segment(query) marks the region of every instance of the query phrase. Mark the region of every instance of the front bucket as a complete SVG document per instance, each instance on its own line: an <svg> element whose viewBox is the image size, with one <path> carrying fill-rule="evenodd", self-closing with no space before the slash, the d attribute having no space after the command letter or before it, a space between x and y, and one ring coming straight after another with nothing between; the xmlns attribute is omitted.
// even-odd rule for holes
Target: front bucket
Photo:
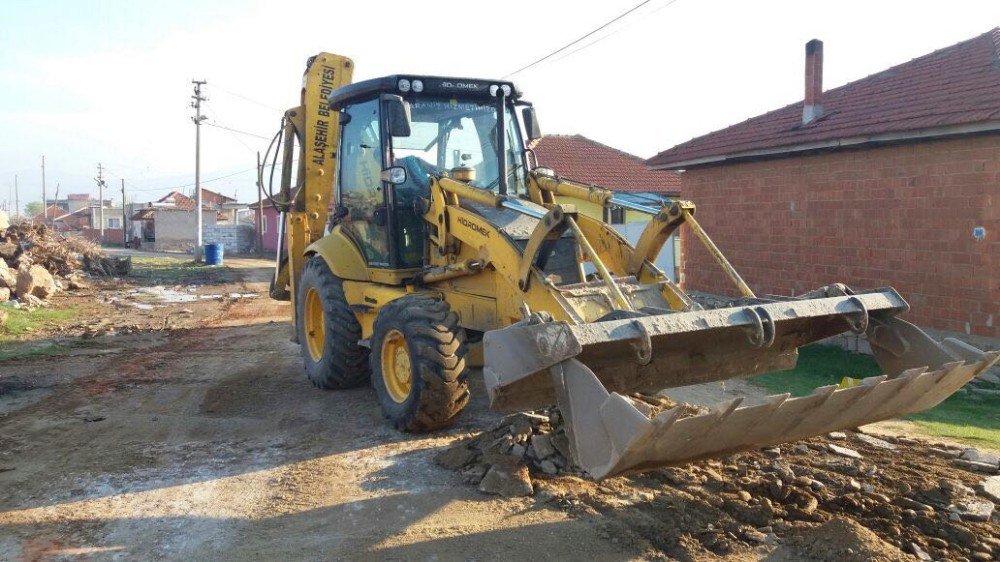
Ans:
<svg viewBox="0 0 1000 562"><path fill-rule="evenodd" d="M595 480L625 472L679 464L802 439L842 429L851 428L923 410L935 406L997 361L1000 352L979 353L979 360L969 361L957 360L931 369L915 368L890 379L885 376L866 378L857 386L841 389L835 385L818 388L809 396L790 399L788 394L773 396L760 405L739 407L741 399L736 399L707 413L682 418L686 408L680 406L661 412L650 420L628 399L617 393L609 393L591 371L579 361L571 359L551 367L551 376L557 388L558 401L576 461ZM959 346L963 345L950 339L944 345Z"/></svg>
<svg viewBox="0 0 1000 562"><path fill-rule="evenodd" d="M484 374L492 408L502 411L514 411L544 407L555 402L555 393L548 367L570 358L576 358L592 370L603 385L611 391L629 394L636 392L654 393L663 389L746 376L791 368L796 364L798 347L839 334L849 329L864 333L868 326L907 310L906 302L891 288L854 295L768 302L731 308L673 313L574 325L564 322L527 321L486 333L484 340Z"/></svg>

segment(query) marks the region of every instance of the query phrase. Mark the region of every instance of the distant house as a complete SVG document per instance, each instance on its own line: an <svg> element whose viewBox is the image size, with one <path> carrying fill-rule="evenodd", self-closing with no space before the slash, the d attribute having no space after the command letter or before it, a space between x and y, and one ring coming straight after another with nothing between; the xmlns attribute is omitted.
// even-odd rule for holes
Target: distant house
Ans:
<svg viewBox="0 0 1000 562"><path fill-rule="evenodd" d="M1000 216L997 210L1000 176L1000 27L983 34L824 93L822 89L822 43L813 39L807 44L804 100L667 149L646 162L656 170L682 170L682 195L698 204L699 222L759 294L794 295L836 281L858 289L895 286L912 305L911 320L931 328L1000 338ZM697 239L684 235L683 281L687 287L709 292L733 294L727 280Z"/></svg>
<svg viewBox="0 0 1000 562"><path fill-rule="evenodd" d="M259 208L258 203L251 205L254 215L255 225L259 223L263 236L263 251L270 253L276 252L278 245L278 223L280 219L280 215L278 211L267 198L262 201L264 212L261 219L258 217L259 213Z"/></svg>
<svg viewBox="0 0 1000 562"><path fill-rule="evenodd" d="M531 144L539 166L550 168L558 175L584 184L605 187L619 192L621 197L646 206L658 208L680 195L680 175L672 171L651 170L646 167L642 158L579 135L547 135ZM634 244L650 218L648 214L616 207L604 209L593 203L572 199L567 199L561 202L574 204L579 212L611 224ZM675 236L666 245L656 264L669 276L676 279L679 253L679 241Z"/></svg>
<svg viewBox="0 0 1000 562"><path fill-rule="evenodd" d="M156 201L135 209L130 218L139 227L132 232L146 246L152 245L154 251L177 252L192 252L195 246L196 230L195 199L178 191L172 191ZM254 227L241 220L241 213L246 213L248 205L239 203L233 198L202 188L202 243L220 243L225 245L228 252L247 252L253 249Z"/></svg>

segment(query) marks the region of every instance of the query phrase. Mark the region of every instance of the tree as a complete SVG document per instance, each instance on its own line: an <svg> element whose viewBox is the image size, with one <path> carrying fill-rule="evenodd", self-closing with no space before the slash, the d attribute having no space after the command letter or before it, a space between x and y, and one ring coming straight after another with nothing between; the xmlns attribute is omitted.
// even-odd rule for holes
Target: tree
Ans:
<svg viewBox="0 0 1000 562"><path fill-rule="evenodd" d="M43 212L43 203L40 201L31 201L25 205L25 212L28 217L33 217Z"/></svg>

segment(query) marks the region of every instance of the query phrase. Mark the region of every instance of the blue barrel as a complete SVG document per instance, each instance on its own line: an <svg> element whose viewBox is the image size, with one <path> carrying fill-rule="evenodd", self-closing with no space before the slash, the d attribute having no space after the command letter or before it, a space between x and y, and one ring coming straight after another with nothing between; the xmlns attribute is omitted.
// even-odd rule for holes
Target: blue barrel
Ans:
<svg viewBox="0 0 1000 562"><path fill-rule="evenodd" d="M223 264L224 244L219 243L204 244L204 264L212 266L220 266Z"/></svg>

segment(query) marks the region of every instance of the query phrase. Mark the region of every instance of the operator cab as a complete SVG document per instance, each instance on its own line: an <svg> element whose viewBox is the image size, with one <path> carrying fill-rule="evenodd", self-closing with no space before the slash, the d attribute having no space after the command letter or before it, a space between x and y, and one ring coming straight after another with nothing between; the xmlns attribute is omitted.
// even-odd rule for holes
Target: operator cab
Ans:
<svg viewBox="0 0 1000 562"><path fill-rule="evenodd" d="M342 225L359 244L370 266L396 269L417 268L424 266L424 222L421 209L421 200L429 194L431 177L450 177L476 187L514 195L526 194L527 159L516 108L522 106L521 118L529 139L540 137L533 109L511 82L455 78L394 75L350 84L333 91L327 100L332 111L339 111L341 134L334 198Z"/></svg>

